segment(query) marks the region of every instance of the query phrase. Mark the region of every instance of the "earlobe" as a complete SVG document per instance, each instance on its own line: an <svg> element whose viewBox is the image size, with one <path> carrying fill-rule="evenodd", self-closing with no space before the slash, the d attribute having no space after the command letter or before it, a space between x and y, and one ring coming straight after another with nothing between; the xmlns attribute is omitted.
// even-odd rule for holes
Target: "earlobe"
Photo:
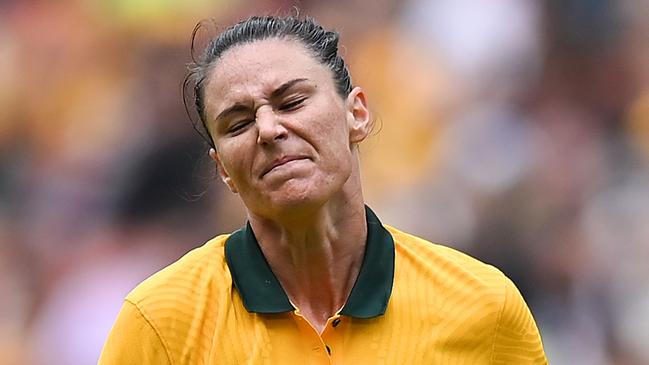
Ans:
<svg viewBox="0 0 649 365"><path fill-rule="evenodd" d="M370 134L372 127L372 122L371 117L364 92L361 87L355 87L350 93L347 98L347 102L350 139L350 143L360 143Z"/></svg>
<svg viewBox="0 0 649 365"><path fill-rule="evenodd" d="M210 148L209 155L215 163L218 172L221 179L228 187L234 194L239 193L235 186L229 175L223 166L218 154L214 148Z"/></svg>

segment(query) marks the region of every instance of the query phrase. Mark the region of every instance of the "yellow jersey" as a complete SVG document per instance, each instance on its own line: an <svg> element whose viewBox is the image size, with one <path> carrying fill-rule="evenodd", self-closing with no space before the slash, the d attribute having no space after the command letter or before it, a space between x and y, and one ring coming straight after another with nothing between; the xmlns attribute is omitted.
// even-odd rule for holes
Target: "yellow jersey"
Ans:
<svg viewBox="0 0 649 365"><path fill-rule="evenodd" d="M373 212L366 208L368 235L362 266L346 304L328 320L323 332L319 334L292 304L264 258L249 224L230 235L218 236L141 283L127 297L102 351L99 364L224 364L495 364L547 364L539 333L528 307L512 282L498 270L451 248L431 243L382 224Z"/></svg>

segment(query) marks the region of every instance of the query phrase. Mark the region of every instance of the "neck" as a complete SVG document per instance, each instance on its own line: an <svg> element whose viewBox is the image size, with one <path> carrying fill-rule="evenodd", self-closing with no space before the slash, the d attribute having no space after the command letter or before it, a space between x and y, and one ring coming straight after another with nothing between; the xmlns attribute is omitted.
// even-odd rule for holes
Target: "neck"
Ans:
<svg viewBox="0 0 649 365"><path fill-rule="evenodd" d="M324 329L327 319L340 310L346 301L357 278L364 254L367 231L365 212L362 196L351 199L347 196L339 199L333 199L298 220L284 221L280 222L249 214L250 221L262 251L269 264L291 301L314 327L320 332Z"/></svg>

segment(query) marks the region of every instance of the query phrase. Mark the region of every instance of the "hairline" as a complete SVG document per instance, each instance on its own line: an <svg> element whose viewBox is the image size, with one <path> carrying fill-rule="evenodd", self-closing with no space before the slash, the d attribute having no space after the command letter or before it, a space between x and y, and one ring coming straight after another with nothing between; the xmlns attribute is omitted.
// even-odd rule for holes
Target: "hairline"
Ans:
<svg viewBox="0 0 649 365"><path fill-rule="evenodd" d="M207 104L205 94L212 79L214 72L221 60L231 52L239 48L259 42L275 40L286 41L286 42L299 44L306 54L319 65L325 69L329 76L333 87L340 99L344 101L349 94L350 93L343 94L337 84L335 74L329 65L323 62L318 58L316 53L305 44L300 38L290 34L283 34L281 35L270 35L266 37L258 39L247 40L233 45L221 53L218 58L216 58L209 63L205 69L205 73L203 76L203 88L204 110L207 115ZM210 121L205 114L206 123Z"/></svg>
<svg viewBox="0 0 649 365"><path fill-rule="evenodd" d="M232 45L221 53L218 58L216 58L206 65L203 79L205 83L210 83L210 78L219 61L223 59L225 55L238 48L260 42L271 40L277 40L289 42L294 42L301 45L301 46L314 61L328 70L334 85L335 89L341 98L344 99L349 93L342 94L342 92L337 85L336 74L328 64L320 60L316 52L309 47L304 41L297 36L292 34L280 34L276 35L268 35L261 38L242 41Z"/></svg>

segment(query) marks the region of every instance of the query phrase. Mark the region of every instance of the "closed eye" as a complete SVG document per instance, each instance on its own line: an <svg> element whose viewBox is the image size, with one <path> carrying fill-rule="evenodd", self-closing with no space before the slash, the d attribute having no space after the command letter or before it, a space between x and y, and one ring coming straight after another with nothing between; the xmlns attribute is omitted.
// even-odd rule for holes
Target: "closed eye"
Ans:
<svg viewBox="0 0 649 365"><path fill-rule="evenodd" d="M305 98L300 98L285 103L279 106L278 110L284 112L292 111L297 109L302 106L303 102L307 99Z"/></svg>
<svg viewBox="0 0 649 365"><path fill-rule="evenodd" d="M240 133L248 126L254 121L250 119L246 119L238 122L234 123L228 128L227 133L235 135Z"/></svg>

